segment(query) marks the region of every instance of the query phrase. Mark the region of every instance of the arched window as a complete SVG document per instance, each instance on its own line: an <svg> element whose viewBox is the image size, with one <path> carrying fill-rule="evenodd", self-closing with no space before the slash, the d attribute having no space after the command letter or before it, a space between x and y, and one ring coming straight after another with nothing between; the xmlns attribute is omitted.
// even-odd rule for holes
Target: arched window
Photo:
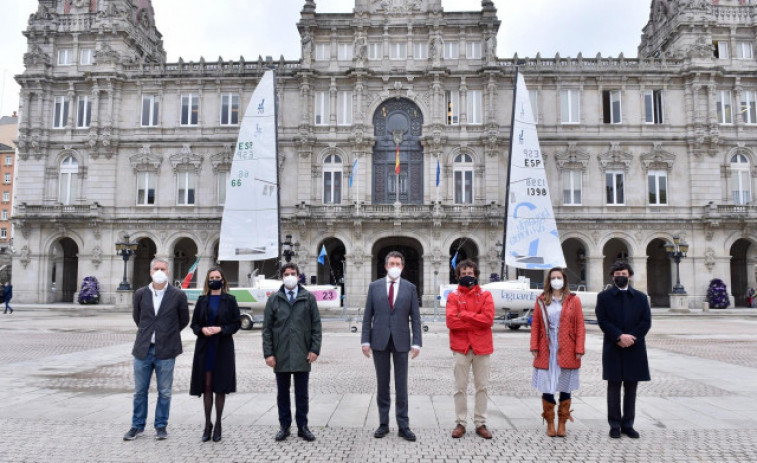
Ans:
<svg viewBox="0 0 757 463"><path fill-rule="evenodd" d="M326 157L323 167L323 200L324 204L340 204L342 197L342 177L343 166L341 157L335 154L333 154Z"/></svg>
<svg viewBox="0 0 757 463"><path fill-rule="evenodd" d="M742 154L735 154L731 159L731 184L732 198L735 205L745 205L751 202L751 191L750 168L749 160Z"/></svg>
<svg viewBox="0 0 757 463"><path fill-rule="evenodd" d="M473 160L471 156L467 154L460 154L454 158L453 172L454 178L454 196L456 204L473 204Z"/></svg>
<svg viewBox="0 0 757 463"><path fill-rule="evenodd" d="M59 186L59 200L62 204L67 205L72 204L76 198L78 193L78 161L72 156L68 156L60 163Z"/></svg>

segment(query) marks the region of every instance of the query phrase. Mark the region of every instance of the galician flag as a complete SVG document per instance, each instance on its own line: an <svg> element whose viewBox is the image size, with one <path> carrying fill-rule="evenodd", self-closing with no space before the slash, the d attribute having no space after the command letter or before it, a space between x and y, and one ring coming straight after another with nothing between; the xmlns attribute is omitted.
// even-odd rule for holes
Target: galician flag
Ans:
<svg viewBox="0 0 757 463"><path fill-rule="evenodd" d="M325 248L325 245L322 245L322 248L318 257L317 262L322 265L325 265L325 260L327 256Z"/></svg>
<svg viewBox="0 0 757 463"><path fill-rule="evenodd" d="M200 260L199 256L190 268L187 275L186 275L181 284L182 289L186 289L189 288L190 283L199 264Z"/></svg>

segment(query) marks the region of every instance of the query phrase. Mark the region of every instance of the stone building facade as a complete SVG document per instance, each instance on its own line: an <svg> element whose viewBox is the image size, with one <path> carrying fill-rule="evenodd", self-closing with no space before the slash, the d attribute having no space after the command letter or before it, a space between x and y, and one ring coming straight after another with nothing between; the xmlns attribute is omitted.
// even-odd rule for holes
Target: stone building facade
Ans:
<svg viewBox="0 0 757 463"><path fill-rule="evenodd" d="M167 61L149 0L39 0L39 10L30 17L21 96L14 270L34 277L14 282L17 299L30 302L71 301L83 276L94 275L101 281L104 301L115 301L124 263L114 252L114 243L127 235L140 246L126 273L136 286L146 283L148 262L155 254L171 259L174 279L180 279L198 256L200 276L215 262L226 183L242 111L266 68L277 70L282 234L289 235L303 272L321 282L344 282L347 305L361 306L370 281L383 273L383 258L390 249L401 249L408 258L405 276L417 284L423 305L431 306L439 284L450 282L450 260L454 254L479 260L484 279L499 272L515 65L525 75L538 124L551 194L571 279L596 292L609 282L606 269L619 258L634 264L636 287L649 292L654 305L665 306L676 275L663 246L677 234L691 245L688 257L680 263L681 281L691 295L703 296L710 278L723 278L740 305L747 287L755 285L757 211L752 192L757 174L757 64L754 54L757 8L753 0L653 0L637 57L498 57L497 52L498 13L492 1L483 0L479 11L447 12L439 0L356 0L353 12L320 14L313 0L305 0L298 25L303 50L298 60ZM245 285L254 269L271 276L276 264L223 263L235 284ZM401 152L401 175L393 174L396 146ZM328 253L326 266L315 263L322 245Z"/></svg>

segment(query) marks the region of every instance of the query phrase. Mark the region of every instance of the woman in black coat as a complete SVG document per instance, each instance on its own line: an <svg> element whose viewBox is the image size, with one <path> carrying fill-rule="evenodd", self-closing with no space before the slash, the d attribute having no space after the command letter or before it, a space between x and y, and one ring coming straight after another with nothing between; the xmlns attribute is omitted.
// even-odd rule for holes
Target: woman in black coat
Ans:
<svg viewBox="0 0 757 463"><path fill-rule="evenodd" d="M226 394L236 392L236 380L234 344L232 335L238 331L241 325L239 308L234 296L228 294L228 282L220 267L213 267L208 272L205 280L203 294L198 299L194 309L191 327L197 338L195 348L191 377L190 394L198 396L204 395L205 429L202 438L203 443L210 440L211 434L214 442L220 441L222 437L221 420ZM215 393L216 419L215 428L211 420L211 413L213 406L213 393Z"/></svg>

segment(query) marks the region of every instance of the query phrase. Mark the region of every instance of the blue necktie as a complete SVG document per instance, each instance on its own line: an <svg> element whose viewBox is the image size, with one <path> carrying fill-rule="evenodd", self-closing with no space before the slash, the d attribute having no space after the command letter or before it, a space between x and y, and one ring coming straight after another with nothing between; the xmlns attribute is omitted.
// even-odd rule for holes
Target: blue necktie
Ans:
<svg viewBox="0 0 757 463"><path fill-rule="evenodd" d="M291 289L288 293L289 295L289 301L293 306L294 300L294 293Z"/></svg>

